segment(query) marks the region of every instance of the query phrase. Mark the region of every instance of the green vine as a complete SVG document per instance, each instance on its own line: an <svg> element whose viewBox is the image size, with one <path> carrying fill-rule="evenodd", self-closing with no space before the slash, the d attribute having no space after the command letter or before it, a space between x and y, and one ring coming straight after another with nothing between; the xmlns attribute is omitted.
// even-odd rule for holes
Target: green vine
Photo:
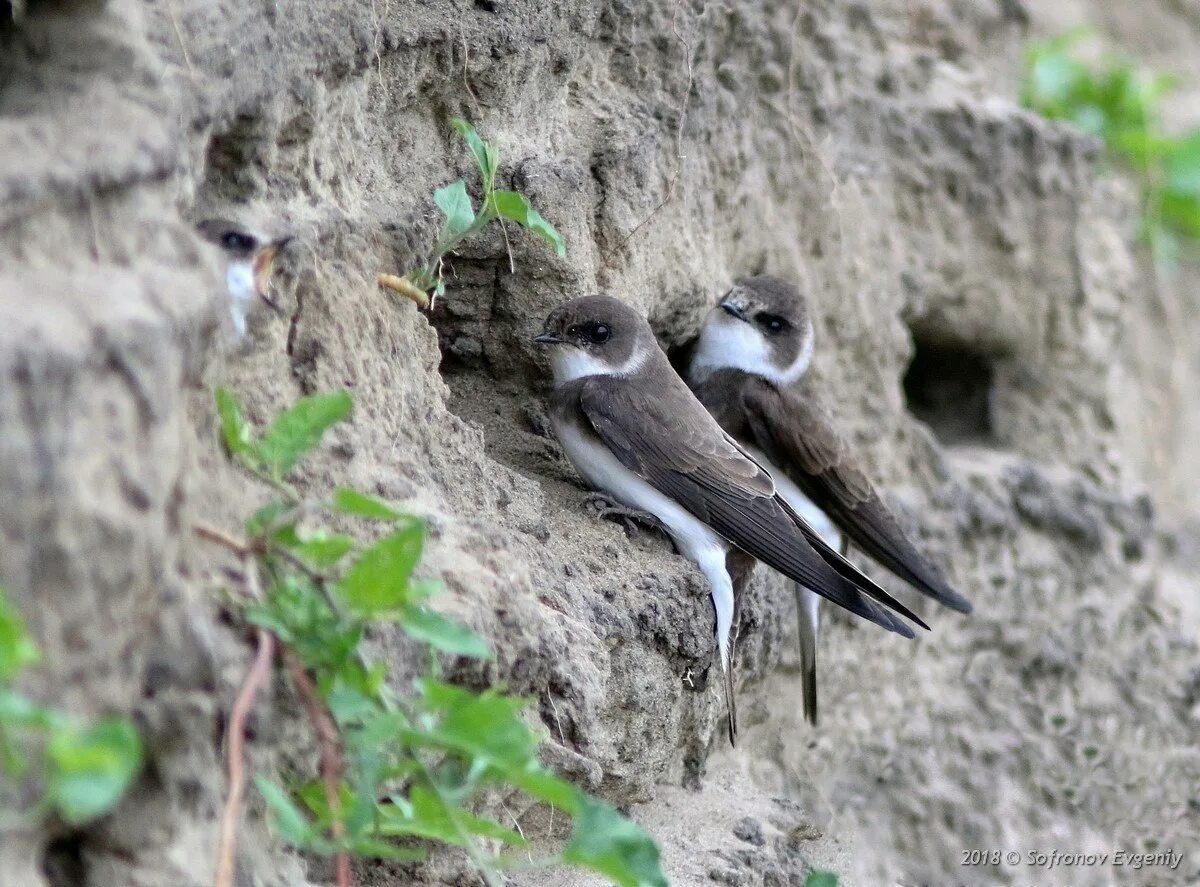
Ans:
<svg viewBox="0 0 1200 887"><path fill-rule="evenodd" d="M127 717L109 717L91 723L71 716L55 708L40 705L14 689L13 682L23 670L41 660L39 650L30 637L21 616L0 587L0 761L8 778L37 777L42 788L40 796L28 809L0 820L0 831L31 826L48 815L55 815L70 825L82 825L110 811L118 803L141 768L142 744L134 725Z"/></svg>
<svg viewBox="0 0 1200 887"><path fill-rule="evenodd" d="M304 498L286 481L287 474L318 444L327 429L351 414L351 400L344 392L303 398L256 436L235 397L224 388L215 394L225 447L238 464L271 487L276 496L246 521L243 541L207 528L201 534L242 554L253 571L244 598L244 618L275 640L309 713L322 754L319 776L297 776L284 787L259 775L255 781L279 833L290 845L319 855L416 860L426 855L428 841L462 849L489 885L500 884L503 869L531 864L526 859L490 849L495 846L529 849L519 830L480 814L477 802L486 791L518 791L574 817L573 834L564 848L536 865L572 864L596 871L622 887L666 884L655 843L632 822L544 768L537 760L538 741L521 715L529 701L492 689L477 693L441 680L437 654L487 659L492 655L483 639L427 606L439 585L413 579L425 539L424 523L365 493L343 488L322 499ZM431 649L429 669L402 692L389 680L387 664L367 657L361 643L376 625L397 624L411 640ZM385 529L378 541L364 547L354 538L321 528L320 516L336 512ZM349 865L339 866L339 880L349 883Z"/></svg>
<svg viewBox="0 0 1200 887"><path fill-rule="evenodd" d="M532 206L527 197L515 191L495 189L495 182L499 161L499 152L496 147L484 141L470 123L454 117L450 123L464 139L480 172L483 203L476 212L464 180L459 180L435 191L433 199L445 217L426 264L396 279L384 274L380 281L407 294L407 286L417 293L426 294L432 291L437 298L444 294L443 264L445 256L453 251L465 240L495 221L510 220L544 240L561 256L565 255L565 242L556 230Z"/></svg>
<svg viewBox="0 0 1200 887"><path fill-rule="evenodd" d="M1200 238L1200 128L1178 135L1167 134L1162 124L1161 100L1177 85L1173 77L1142 71L1126 60L1109 56L1092 65L1078 58L1078 43L1090 34L1079 29L1034 46L1027 52L1027 71L1022 89L1023 104L1049 119L1064 120L1097 137L1130 169L1140 186L1143 217L1142 232L1159 267L1169 267L1177 261L1183 248L1194 248Z"/></svg>

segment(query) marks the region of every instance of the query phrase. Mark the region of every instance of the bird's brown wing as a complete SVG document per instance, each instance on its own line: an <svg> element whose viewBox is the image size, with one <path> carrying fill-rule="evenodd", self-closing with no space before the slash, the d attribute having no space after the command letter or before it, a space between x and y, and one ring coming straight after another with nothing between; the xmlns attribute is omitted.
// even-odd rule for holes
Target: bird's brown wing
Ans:
<svg viewBox="0 0 1200 887"><path fill-rule="evenodd" d="M775 492L774 483L766 471L725 434L678 378L665 379L662 385L645 386L624 384L620 381L591 376L579 385L578 403L582 415L614 455L628 468L656 489L673 499L730 543L851 612L906 637L913 637L909 627L870 598L925 626L918 617L885 592L880 595L837 573L807 542L796 517ZM875 585L862 575L863 585Z"/></svg>
<svg viewBox="0 0 1200 887"><path fill-rule="evenodd" d="M851 455L845 441L838 435L828 413L813 396L782 391L765 380L745 375L742 400L749 439L766 452L780 458L780 466L804 492L861 550L927 595L960 612L971 612L971 603L951 588L939 570L916 550Z"/></svg>
<svg viewBox="0 0 1200 887"><path fill-rule="evenodd" d="M773 440L758 427L762 417L750 414L746 403L748 391L761 384L768 384L758 377L736 369L725 369L712 374L702 381L694 385L693 390L699 400L727 432L737 440L756 446L780 467L788 466L790 457L787 453L779 454ZM823 537L784 502L783 507L791 514L814 549L834 570L877 600L883 600L888 594L883 588L867 577L839 552L829 545Z"/></svg>

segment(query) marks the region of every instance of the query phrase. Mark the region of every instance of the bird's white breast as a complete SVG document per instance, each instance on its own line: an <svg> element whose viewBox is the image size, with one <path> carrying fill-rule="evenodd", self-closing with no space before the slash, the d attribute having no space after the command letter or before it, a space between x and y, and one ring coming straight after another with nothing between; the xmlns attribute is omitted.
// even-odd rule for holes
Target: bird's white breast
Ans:
<svg viewBox="0 0 1200 887"><path fill-rule="evenodd" d="M766 379L783 388L800 379L809 367L813 354L813 333L810 325L801 350L790 366L781 369L771 360L771 351L763 334L751 324L727 316L718 307L707 319L696 346L688 376L697 383L720 369L737 369Z"/></svg>
<svg viewBox="0 0 1200 887"><path fill-rule="evenodd" d="M627 376L639 369L645 362L647 355L642 352L636 352L620 366L613 366L580 348L568 345L561 345L553 348L550 355L550 361L556 386L582 378L594 376Z"/></svg>
<svg viewBox="0 0 1200 887"><path fill-rule="evenodd" d="M719 545L724 551L725 543L713 531L672 499L659 491L625 467L601 441L585 434L573 423L555 422L555 432L569 459L584 478L595 487L608 493L626 505L652 514L663 523L682 546L693 543Z"/></svg>
<svg viewBox="0 0 1200 887"><path fill-rule="evenodd" d="M246 331L246 318L256 294L256 285L253 264L250 260L230 262L227 269L227 287L230 298L230 312L235 327L239 335L244 335Z"/></svg>
<svg viewBox="0 0 1200 887"><path fill-rule="evenodd" d="M721 369L740 369L749 373L766 376L775 371L770 361L767 344L763 336L748 323L721 315L710 317L704 325L693 356L690 371L691 378L699 380Z"/></svg>
<svg viewBox="0 0 1200 887"><path fill-rule="evenodd" d="M556 434L566 454L579 473L594 487L612 496L623 504L652 514L666 527L680 552L698 566L709 581L717 617L717 637L722 656L727 657L733 610L733 588L724 563L729 545L715 532L672 499L659 491L624 466L602 442L590 435L586 435L573 423L552 419Z"/></svg>

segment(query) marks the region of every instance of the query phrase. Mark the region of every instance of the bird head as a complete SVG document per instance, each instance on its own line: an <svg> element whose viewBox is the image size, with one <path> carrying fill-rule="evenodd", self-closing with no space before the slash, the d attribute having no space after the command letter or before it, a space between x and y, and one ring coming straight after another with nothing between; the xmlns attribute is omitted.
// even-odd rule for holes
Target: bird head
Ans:
<svg viewBox="0 0 1200 887"><path fill-rule="evenodd" d="M541 331L533 340L535 344L548 348L556 382L560 384L578 378L597 375L624 376L634 374L659 349L647 321L632 308L616 299L605 296L591 296L565 302L549 314Z"/></svg>
<svg viewBox="0 0 1200 887"><path fill-rule="evenodd" d="M762 275L741 279L722 297L706 317L692 361L691 376L706 375L722 369L739 369L784 385L794 382L804 374L811 360L814 335L806 299L797 288L780 278Z"/></svg>
<svg viewBox="0 0 1200 887"><path fill-rule="evenodd" d="M274 263L279 251L291 240L290 236L268 237L243 224L236 223L226 219L214 218L199 222L198 229L204 238L219 247L225 256L230 268L236 268L238 273L230 276L231 296L243 298L253 295L266 299L269 293Z"/></svg>

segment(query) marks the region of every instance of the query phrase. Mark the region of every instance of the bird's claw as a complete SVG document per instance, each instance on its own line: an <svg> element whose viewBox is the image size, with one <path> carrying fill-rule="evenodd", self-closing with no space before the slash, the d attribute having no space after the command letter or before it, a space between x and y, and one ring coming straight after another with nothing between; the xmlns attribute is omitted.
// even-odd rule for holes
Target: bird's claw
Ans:
<svg viewBox="0 0 1200 887"><path fill-rule="evenodd" d="M594 513L596 517L615 521L622 524L629 533L638 528L647 529L662 529L663 525L654 516L647 512L622 505L603 493L591 492L585 500L585 507Z"/></svg>

